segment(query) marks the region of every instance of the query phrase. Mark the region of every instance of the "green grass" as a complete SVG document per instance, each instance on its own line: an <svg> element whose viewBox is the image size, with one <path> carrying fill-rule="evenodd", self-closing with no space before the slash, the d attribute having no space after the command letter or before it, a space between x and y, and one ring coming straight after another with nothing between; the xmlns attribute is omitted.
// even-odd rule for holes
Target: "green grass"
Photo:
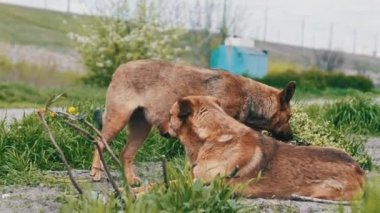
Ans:
<svg viewBox="0 0 380 213"><path fill-rule="evenodd" d="M373 103L369 99L362 96L353 96L355 97L346 98L338 102L325 107L325 114L326 120L330 121L335 127L342 129L349 129L350 132L367 135L380 135L380 105Z"/></svg>
<svg viewBox="0 0 380 213"><path fill-rule="evenodd" d="M89 101L90 99L93 104L95 104L100 107L98 108L103 108L105 100L106 88L95 88L93 87L80 85L76 86L71 86L52 88L39 88L31 86L18 84L4 84L0 83L0 108L39 108L44 106L46 102L52 95L62 93L64 92L68 94L68 98L63 100L57 104L57 106L64 107L81 104L79 103Z"/></svg>
<svg viewBox="0 0 380 213"><path fill-rule="evenodd" d="M36 115L32 114L20 121L16 121L9 126L4 121L0 121L0 162L4 162L0 166L0 184L12 184L17 180L14 175L19 176L20 172L28 172L34 170L63 170L63 165L57 153L51 144ZM71 165L75 168L82 169L89 169L91 164L93 145L71 129L58 118L49 118L48 122L58 143L61 147ZM163 154L169 159L183 155L184 151L178 141L167 139L160 136L157 130L151 132L144 145L138 152L136 159L138 161L158 161ZM90 121L94 110L103 106L91 100L81 100L79 101L73 101L68 104L71 106L75 106L79 112L86 112ZM112 142L112 147L118 156L125 143L126 132L122 131ZM24 180L24 184L29 184L28 180Z"/></svg>
<svg viewBox="0 0 380 213"><path fill-rule="evenodd" d="M301 88L297 87L293 100L297 102L298 101L302 101L316 99L336 100L337 98L340 99L347 97L358 96L365 96L370 98L373 97L380 97L380 90L376 89L372 90L368 92L364 92L354 89L346 89L332 88L328 88L321 90L315 90L311 91L306 90L306 91Z"/></svg>
<svg viewBox="0 0 380 213"><path fill-rule="evenodd" d="M199 181L193 181L188 168L184 167L182 163L169 162L168 167L168 172L169 180L175 180L175 182L171 182L167 190L162 183L155 186L151 191L139 196L134 200L130 197L123 196L125 203L123 212L150 212L154 213L163 212L236 212L243 208L237 203L237 198L233 196L235 190L227 186L221 178L214 180L210 185L206 186ZM117 212L120 208L116 199L110 195L105 203L102 198L95 198L88 194L78 198L70 197L66 197L60 209L63 212Z"/></svg>
<svg viewBox="0 0 380 213"><path fill-rule="evenodd" d="M366 92L370 91L374 89L374 85L372 81L368 78L364 76L358 75L348 76L343 73L335 72L329 72L318 70L308 70L302 71L288 70L281 73L271 73L267 75L263 78L257 80L269 85L280 88L286 85L290 81L295 81L298 88L304 91L317 91L315 92L322 91L328 88L341 89L354 89Z"/></svg>
<svg viewBox="0 0 380 213"><path fill-rule="evenodd" d="M71 42L67 35L70 32L79 32L81 24L91 18L84 16L73 15L52 11L16 6L4 4L0 4L0 41L8 43L35 45L56 48L69 48L71 43Z"/></svg>
<svg viewBox="0 0 380 213"><path fill-rule="evenodd" d="M0 83L19 83L41 87L49 87L70 86L78 84L83 75L77 73L71 72L67 72L59 71L55 68L51 68L34 65L23 62L12 63L7 57L0 57L0 74L1 76Z"/></svg>
<svg viewBox="0 0 380 213"><path fill-rule="evenodd" d="M104 104L106 88L97 88L83 85L81 81L83 76L73 72L61 72L51 68L47 68L29 64L24 62L13 63L5 57L0 57L0 73L1 77L0 82L0 108L17 108L42 107L46 102L48 98L54 94L65 92L70 93L70 101L91 100L100 104ZM64 106L70 104L66 101L62 101L61 106Z"/></svg>

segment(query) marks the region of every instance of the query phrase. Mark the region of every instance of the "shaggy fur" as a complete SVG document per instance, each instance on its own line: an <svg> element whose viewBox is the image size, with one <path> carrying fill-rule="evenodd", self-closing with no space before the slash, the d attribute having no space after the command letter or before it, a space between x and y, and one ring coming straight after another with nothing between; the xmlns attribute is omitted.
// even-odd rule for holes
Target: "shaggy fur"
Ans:
<svg viewBox="0 0 380 213"><path fill-rule="evenodd" d="M170 111L171 115L169 126L171 135L179 138L186 150L190 162L193 166L192 172L194 177L209 183L216 175L227 175L239 168L237 176L229 180L229 184L249 184L240 192L247 197L253 197L287 199L293 194L303 196L333 200L351 200L362 193L365 178L364 173L357 163L346 153L340 149L308 146L297 146L283 143L259 133L241 124L224 112L216 98L204 96L190 96L181 99L173 105ZM262 177L255 183L249 183L249 181L258 177Z"/></svg>

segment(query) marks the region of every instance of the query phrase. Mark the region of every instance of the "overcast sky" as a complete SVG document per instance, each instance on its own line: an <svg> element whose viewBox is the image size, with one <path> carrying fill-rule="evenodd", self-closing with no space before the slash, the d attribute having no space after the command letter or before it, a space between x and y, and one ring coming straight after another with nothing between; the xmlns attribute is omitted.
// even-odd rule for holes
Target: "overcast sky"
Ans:
<svg viewBox="0 0 380 213"><path fill-rule="evenodd" d="M245 37L263 39L265 34L264 29L266 12L267 10L267 23L266 40L275 42L279 42L298 45L302 45L302 24L304 21L304 45L309 47L324 48L328 48L331 43L331 49L341 50L349 52L354 52L354 41L356 36L356 45L355 52L359 53L372 55L375 49L375 44L376 36L378 36L377 46L380 47L380 0L233 0L226 0L232 4L227 7L231 16L235 16L235 34ZM42 8L46 7L50 9L65 11L67 7L67 0L0 0L2 2L10 3ZM97 4L101 9L103 0L71 0L71 11L77 13L95 13ZM191 5L196 0L176 0L179 1L185 1L187 5ZM214 0L215 4L223 5L224 0ZM332 34L330 43L330 32Z"/></svg>

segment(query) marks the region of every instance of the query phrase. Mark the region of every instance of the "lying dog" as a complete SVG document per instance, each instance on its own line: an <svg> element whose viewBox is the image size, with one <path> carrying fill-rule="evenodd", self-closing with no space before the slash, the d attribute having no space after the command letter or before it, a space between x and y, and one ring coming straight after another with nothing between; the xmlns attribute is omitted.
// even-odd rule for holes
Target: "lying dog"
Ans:
<svg viewBox="0 0 380 213"><path fill-rule="evenodd" d="M139 181L132 168L133 161L137 151L149 133L152 127L159 127L161 134L167 134L170 107L180 98L191 95L207 95L216 97L220 99L222 108L231 116L252 128L260 130L265 129L271 132L273 136L282 140L289 140L292 136L292 132L288 122L291 113L289 103L295 91L295 83L291 82L281 91L250 79L234 75L230 73L174 64L153 60L142 60L128 63L120 66L113 75L112 80L107 91L106 104L106 111L103 117L102 133L104 142L108 142L128 124L128 142L121 153L127 180L131 185ZM102 175L99 155L95 150L91 173L95 181L100 180ZM100 143L102 150L104 145Z"/></svg>
<svg viewBox="0 0 380 213"><path fill-rule="evenodd" d="M169 133L174 137L178 137L184 146L190 162L193 166L192 173L194 178L198 178L205 182L209 182L218 175L228 175L238 168L238 174L228 182L232 184L248 183L249 184L241 192L244 196L254 198L270 198L287 199L294 195L333 200L351 200L362 193L365 177L364 172L354 160L346 153L341 150L333 148L325 148L306 146L297 146L283 143L261 134L241 124L224 112L216 98L204 96L190 96L181 99L173 105L170 111ZM247 182L261 175L257 183L249 183Z"/></svg>

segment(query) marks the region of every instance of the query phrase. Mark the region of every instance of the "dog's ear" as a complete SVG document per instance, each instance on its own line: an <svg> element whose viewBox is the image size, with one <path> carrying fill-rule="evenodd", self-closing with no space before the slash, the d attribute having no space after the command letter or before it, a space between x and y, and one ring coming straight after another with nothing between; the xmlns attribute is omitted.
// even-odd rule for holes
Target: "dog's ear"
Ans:
<svg viewBox="0 0 380 213"><path fill-rule="evenodd" d="M290 81L283 90L280 94L280 100L282 105L288 105L295 92L296 86L296 82L294 81Z"/></svg>
<svg viewBox="0 0 380 213"><path fill-rule="evenodd" d="M183 119L190 115L192 112L192 104L190 100L186 99L182 99L178 100L179 111L178 116Z"/></svg>

